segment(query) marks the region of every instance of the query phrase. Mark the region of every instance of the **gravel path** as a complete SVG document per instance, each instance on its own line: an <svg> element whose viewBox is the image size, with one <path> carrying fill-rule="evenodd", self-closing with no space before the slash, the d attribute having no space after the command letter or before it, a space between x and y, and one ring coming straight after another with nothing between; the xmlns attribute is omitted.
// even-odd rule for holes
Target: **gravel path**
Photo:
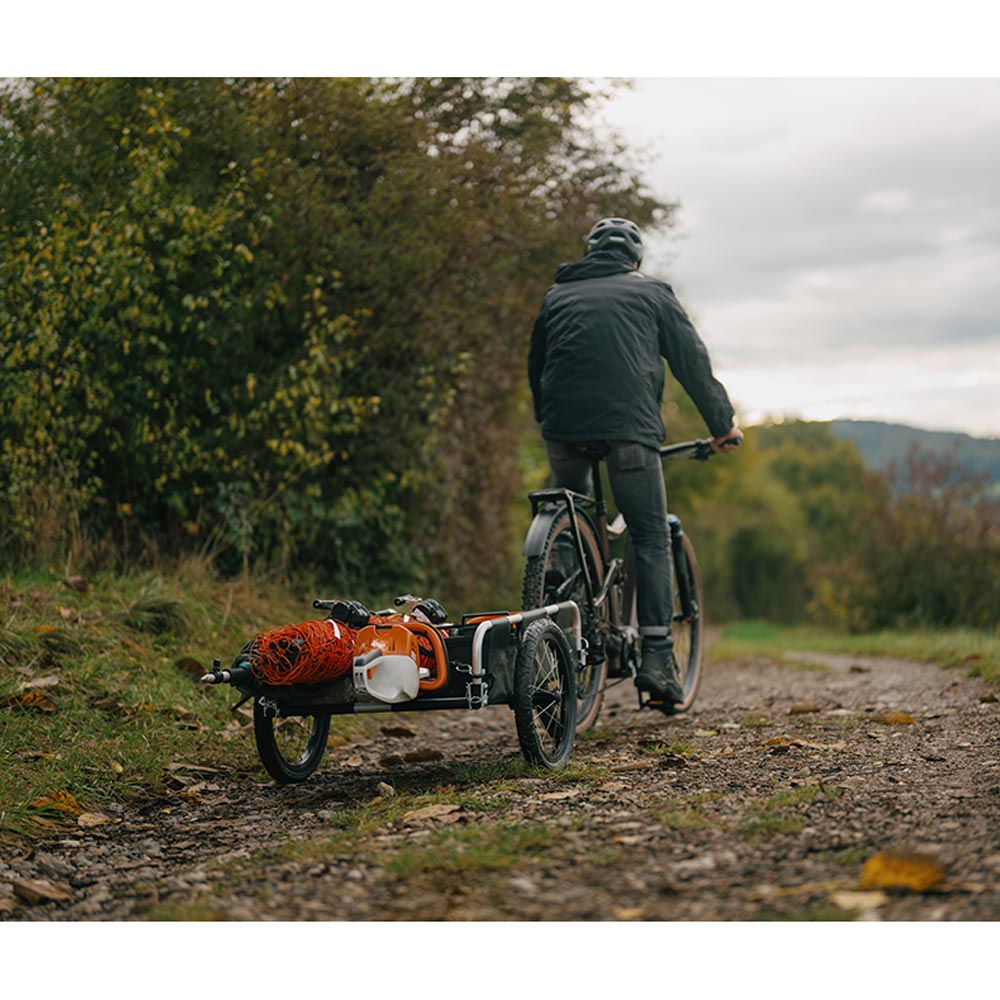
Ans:
<svg viewBox="0 0 1000 1000"><path fill-rule="evenodd" d="M163 798L109 812L114 822L34 841L0 842L0 919L63 921L178 919L271 920L676 920L851 919L900 921L1000 919L1000 709L992 686L930 665L886 659L797 654L785 661L728 662L707 667L696 709L674 720L636 710L633 689L622 685L610 692L596 730L577 742L568 772L538 775L521 767L512 714L501 706L478 713L417 713L387 717L373 737L329 750L318 772L305 784L279 789L261 774L178 768ZM369 826L352 838L342 833L346 814L369 817Z"/></svg>

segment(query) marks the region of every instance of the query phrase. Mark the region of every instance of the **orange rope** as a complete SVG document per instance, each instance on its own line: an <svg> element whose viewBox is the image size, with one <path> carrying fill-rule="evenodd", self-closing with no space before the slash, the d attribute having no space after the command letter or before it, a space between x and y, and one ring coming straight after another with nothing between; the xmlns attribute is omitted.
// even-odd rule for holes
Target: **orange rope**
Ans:
<svg viewBox="0 0 1000 1000"><path fill-rule="evenodd" d="M351 671L355 654L355 644L359 631L328 619L271 628L260 633L253 639L249 652L249 666L255 676L270 685L317 684L334 680ZM437 656L425 637L418 631L419 665L428 668L434 676L438 673ZM396 623L403 624L398 617L381 617L372 615L370 624Z"/></svg>
<svg viewBox="0 0 1000 1000"><path fill-rule="evenodd" d="M314 684L333 680L349 672L353 664L355 639L358 631L331 620L310 621L268 629L254 638L249 653L249 664L254 675L271 685Z"/></svg>

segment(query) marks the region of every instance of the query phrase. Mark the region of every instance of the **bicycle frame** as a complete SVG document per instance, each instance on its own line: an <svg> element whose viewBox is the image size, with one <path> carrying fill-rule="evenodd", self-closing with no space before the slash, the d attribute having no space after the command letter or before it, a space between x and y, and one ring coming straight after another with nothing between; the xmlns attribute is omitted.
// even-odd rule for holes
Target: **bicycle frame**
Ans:
<svg viewBox="0 0 1000 1000"><path fill-rule="evenodd" d="M626 526L620 513L621 527L609 525L600 465L607 459L608 448L598 445L580 445L580 454L591 461L593 497L564 488L549 488L529 493L533 518L525 543L525 555L529 557L540 553L552 521L563 508L567 512L585 587L586 599L584 611L588 620L596 621L615 584L624 579L629 594L623 594L623 605L630 606L634 579L624 560L612 557L609 534L622 535ZM603 580L594 580L585 553L579 523L579 509L593 508L589 519L594 527L600 555L605 570ZM709 438L676 443L659 448L661 460L688 455L693 460L706 460L714 454ZM671 547L675 565L683 565L684 531L677 516L668 514ZM676 581L683 619L690 620L694 611L694 600L691 590L691 583L686 574L678 573ZM624 636L631 627L631 622L609 619L609 623L615 635ZM562 583L567 590L573 581L573 576Z"/></svg>

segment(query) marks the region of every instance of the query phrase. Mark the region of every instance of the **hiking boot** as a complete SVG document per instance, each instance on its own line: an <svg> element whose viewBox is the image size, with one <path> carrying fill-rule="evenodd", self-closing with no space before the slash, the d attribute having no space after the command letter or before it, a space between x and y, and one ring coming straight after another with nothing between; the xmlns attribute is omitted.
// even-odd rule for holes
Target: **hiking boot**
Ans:
<svg viewBox="0 0 1000 1000"><path fill-rule="evenodd" d="M670 707L683 701L684 696L679 667L678 667L671 647L657 648L643 648L641 665L635 680L638 689L649 693L651 701L661 703L666 707Z"/></svg>

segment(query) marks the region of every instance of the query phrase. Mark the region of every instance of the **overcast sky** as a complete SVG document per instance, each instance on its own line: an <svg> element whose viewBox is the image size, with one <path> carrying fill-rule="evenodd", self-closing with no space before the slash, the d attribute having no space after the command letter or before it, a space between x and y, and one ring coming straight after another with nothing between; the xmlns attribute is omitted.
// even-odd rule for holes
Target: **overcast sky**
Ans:
<svg viewBox="0 0 1000 1000"><path fill-rule="evenodd" d="M644 269L671 282L698 325L745 424L776 413L817 419L870 418L989 436L1000 436L1000 80L916 79L642 79L605 109L604 118L656 157L646 172L655 193L681 203L677 227L665 239L651 240Z"/></svg>

